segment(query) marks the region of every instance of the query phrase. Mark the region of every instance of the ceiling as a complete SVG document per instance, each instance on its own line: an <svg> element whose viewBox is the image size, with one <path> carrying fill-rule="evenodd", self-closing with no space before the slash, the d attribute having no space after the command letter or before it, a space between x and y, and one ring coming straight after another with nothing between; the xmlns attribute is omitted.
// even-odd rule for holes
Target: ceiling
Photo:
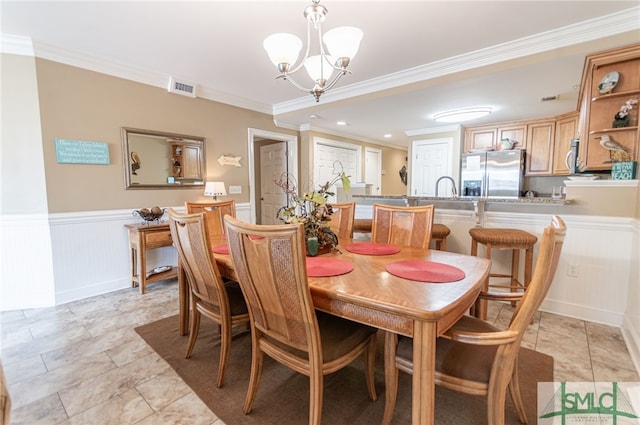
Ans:
<svg viewBox="0 0 640 425"><path fill-rule="evenodd" d="M36 56L167 88L170 75L196 85L200 97L273 114L275 123L285 128L318 130L383 145L406 147L412 139L449 128L433 120L433 113L458 107L491 106L495 113L465 125L547 117L575 110L585 54L640 41L640 1L525 1L521 0L483 1L355 1L321 0L329 11L323 30L344 25L358 26L365 33L361 46L349 69L353 71L316 102L311 95L296 90L288 82L275 79L277 72L262 47L262 40L274 32L291 32L306 40L303 10L312 0L280 1L78 1L0 1L2 52L23 52L30 39ZM558 96L558 101L540 102L546 96ZM345 120L349 125L337 126L337 120Z"/></svg>

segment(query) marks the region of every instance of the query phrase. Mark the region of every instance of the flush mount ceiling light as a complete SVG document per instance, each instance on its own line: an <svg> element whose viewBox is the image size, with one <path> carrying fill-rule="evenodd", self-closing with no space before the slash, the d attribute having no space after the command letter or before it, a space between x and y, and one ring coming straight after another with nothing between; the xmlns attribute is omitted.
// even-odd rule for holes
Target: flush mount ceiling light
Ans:
<svg viewBox="0 0 640 425"><path fill-rule="evenodd" d="M263 45L270 59L280 72L277 77L291 82L293 86L302 91L311 93L315 98L317 103L322 94L333 87L342 76L352 72L346 69L357 52L363 33L360 29L349 26L334 28L323 35L321 25L325 19L328 12L324 6L319 5L320 0L313 0L312 4L305 9L304 15L307 20L307 45L305 55L295 67L302 46L302 42L297 36L287 33L280 33L272 34L264 40ZM314 82L314 86L310 89L305 88L294 80L291 75L300 69L304 65L310 77ZM309 56L312 30L317 33L320 51L319 55ZM332 78L333 70L337 71Z"/></svg>
<svg viewBox="0 0 640 425"><path fill-rule="evenodd" d="M492 107L474 107L472 108L467 108L447 111L435 114L433 119L440 122L461 122L479 118L488 115L492 112Z"/></svg>

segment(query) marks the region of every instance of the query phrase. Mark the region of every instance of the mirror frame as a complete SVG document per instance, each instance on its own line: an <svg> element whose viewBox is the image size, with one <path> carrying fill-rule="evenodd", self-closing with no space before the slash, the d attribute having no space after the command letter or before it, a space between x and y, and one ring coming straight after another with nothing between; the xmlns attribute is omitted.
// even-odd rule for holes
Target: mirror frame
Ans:
<svg viewBox="0 0 640 425"><path fill-rule="evenodd" d="M204 137L165 132L126 127L122 127L123 151L123 166L125 178L125 187L127 190L134 189L191 189L198 188L203 189L206 181L206 140ZM137 134L143 136L150 136L182 141L186 143L201 143L200 167L202 176L199 183L174 184L170 183L146 184L134 184L131 177L132 171L132 159L129 141L130 134Z"/></svg>

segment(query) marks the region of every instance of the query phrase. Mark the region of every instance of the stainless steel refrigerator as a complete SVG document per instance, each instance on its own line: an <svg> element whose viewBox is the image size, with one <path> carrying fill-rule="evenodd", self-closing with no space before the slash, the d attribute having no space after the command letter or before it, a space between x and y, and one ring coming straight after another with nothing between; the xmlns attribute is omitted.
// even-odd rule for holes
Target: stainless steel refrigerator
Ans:
<svg viewBox="0 0 640 425"><path fill-rule="evenodd" d="M472 152L463 154L461 160L461 192L462 196L497 198L516 198L520 197L523 185L525 151L520 149L509 150Z"/></svg>

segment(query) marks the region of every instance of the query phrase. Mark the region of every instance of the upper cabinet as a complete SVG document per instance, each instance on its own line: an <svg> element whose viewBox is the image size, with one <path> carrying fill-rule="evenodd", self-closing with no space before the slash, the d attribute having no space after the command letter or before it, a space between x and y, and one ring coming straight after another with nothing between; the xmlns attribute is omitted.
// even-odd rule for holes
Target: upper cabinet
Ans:
<svg viewBox="0 0 640 425"><path fill-rule="evenodd" d="M527 131L526 147L527 155L525 163L525 174L533 176L552 175L553 169L553 161L555 130L556 124L554 120L546 120L542 121L529 123L526 127Z"/></svg>
<svg viewBox="0 0 640 425"><path fill-rule="evenodd" d="M578 112L572 112L556 118L555 127L554 147L553 158L553 175L569 175L569 166L567 156L571 149L571 140L578 138L578 124L579 116Z"/></svg>
<svg viewBox="0 0 640 425"><path fill-rule="evenodd" d="M637 100L640 96L640 44L602 52L587 56L583 72L579 102L584 118L580 125L580 161L586 165L586 170L594 171L611 169L612 159L611 152L600 145L603 138L623 147L631 160L637 160L639 140L638 121L638 105L634 105L628 116L630 121L622 127L614 123L614 117L628 100L633 99Z"/></svg>

